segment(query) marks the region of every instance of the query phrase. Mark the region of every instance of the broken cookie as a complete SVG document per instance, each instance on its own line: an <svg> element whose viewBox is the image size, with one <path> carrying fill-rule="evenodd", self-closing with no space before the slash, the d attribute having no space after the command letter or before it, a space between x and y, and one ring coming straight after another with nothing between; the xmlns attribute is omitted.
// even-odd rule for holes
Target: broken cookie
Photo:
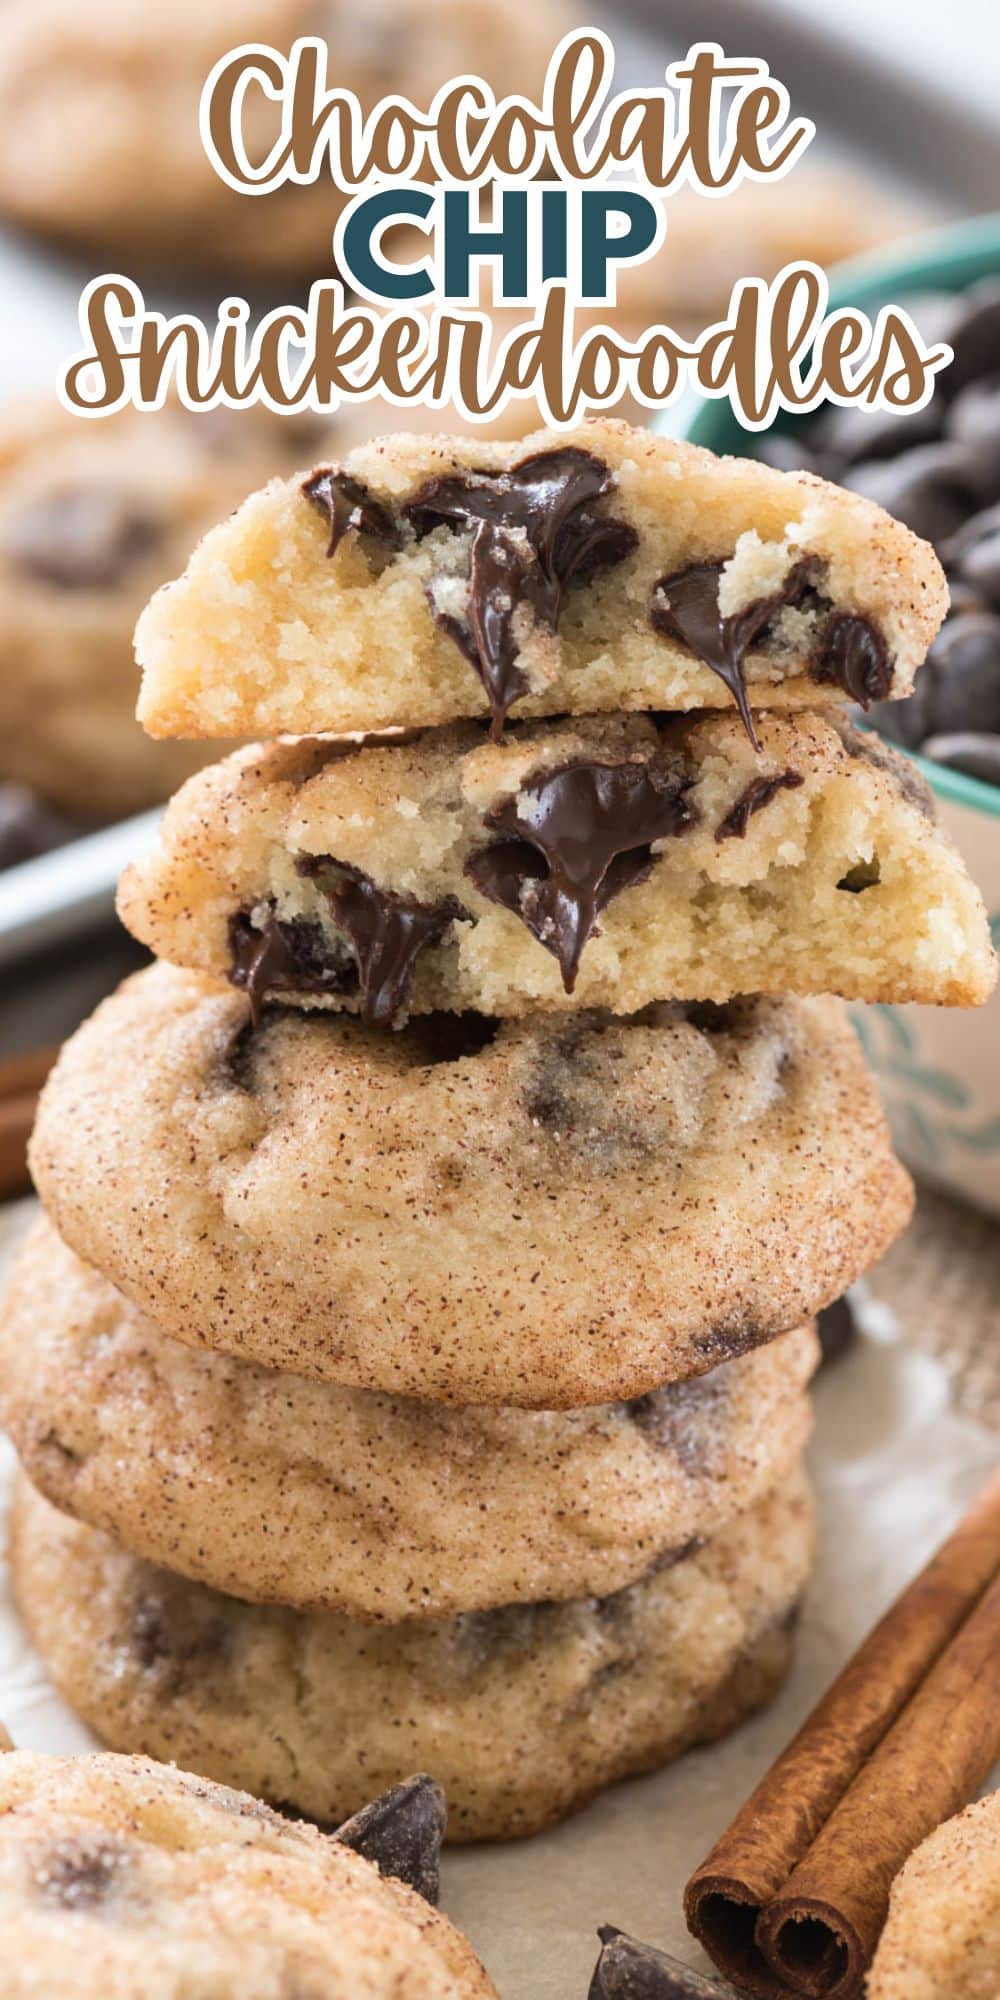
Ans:
<svg viewBox="0 0 1000 2000"><path fill-rule="evenodd" d="M268 998L356 1011L377 1026L442 1008L501 1016L599 1006L623 1015L663 998L723 1001L742 991L835 992L848 998L976 1004L989 994L996 972L985 912L957 854L933 822L930 795L905 759L832 712L758 716L759 755L735 716L601 717L511 726L497 746L474 723L360 748L306 740L246 750L192 780L168 809L159 848L124 876L119 911L136 937L170 962L228 979L249 994L256 1019Z"/></svg>
<svg viewBox="0 0 1000 2000"><path fill-rule="evenodd" d="M490 717L497 737L509 716L738 706L752 737L752 709L905 696L946 610L944 578L932 550L870 502L811 477L712 454L605 419L510 445L452 438L388 437L300 480L272 483L206 538L181 579L154 598L137 627L137 647L144 674L139 719L155 735L336 733Z"/></svg>

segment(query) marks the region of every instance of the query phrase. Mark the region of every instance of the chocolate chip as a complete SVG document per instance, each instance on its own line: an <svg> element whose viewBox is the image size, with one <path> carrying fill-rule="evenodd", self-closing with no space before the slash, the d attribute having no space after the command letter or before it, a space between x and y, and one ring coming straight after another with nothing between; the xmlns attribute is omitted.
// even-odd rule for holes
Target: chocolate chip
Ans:
<svg viewBox="0 0 1000 2000"><path fill-rule="evenodd" d="M128 1844L108 1834L81 1835L60 1841L40 1855L33 1867L33 1877L42 1895L66 1911L90 1914L100 1909L121 1887L132 1858Z"/></svg>
<svg viewBox="0 0 1000 2000"><path fill-rule="evenodd" d="M970 612L990 610L991 606L987 599L970 585L959 578L953 576L948 578L949 590L949 616L963 615Z"/></svg>
<svg viewBox="0 0 1000 2000"><path fill-rule="evenodd" d="M735 698L753 748L759 749L748 699L743 670L745 656L763 635L779 608L800 603L815 581L815 567L807 560L792 566L781 589L752 602L737 613L721 616L718 602L724 559L697 563L662 579L655 585L650 616L654 628L694 652L723 682Z"/></svg>
<svg viewBox="0 0 1000 2000"><path fill-rule="evenodd" d="M922 746L924 755L934 761L986 783L1000 786L1000 733L961 732L934 736L927 739Z"/></svg>
<svg viewBox="0 0 1000 2000"><path fill-rule="evenodd" d="M304 918L280 919L273 913L255 923L248 912L237 912L229 921L229 939L231 959L229 977L232 984L248 994L253 1028L259 1027L265 1000L271 991L299 994L347 994L357 989L357 971L345 952L339 960L319 925Z"/></svg>
<svg viewBox="0 0 1000 2000"><path fill-rule="evenodd" d="M804 782L800 773L790 769L780 774L755 778L742 793L718 827L715 837L718 843L730 838L745 838L751 817L761 810L783 789L796 789Z"/></svg>
<svg viewBox="0 0 1000 2000"><path fill-rule="evenodd" d="M856 405L843 407L829 406L809 427L807 434L809 445L833 459L841 471L851 464L888 459L900 452L938 439L941 430L942 412L933 400L918 411L872 411Z"/></svg>
<svg viewBox="0 0 1000 2000"><path fill-rule="evenodd" d="M0 539L3 553L17 569L34 579L65 591L109 589L123 582L130 571L155 549L161 538L161 524L137 495L96 485L89 488L74 487L50 494L5 523Z"/></svg>
<svg viewBox="0 0 1000 2000"><path fill-rule="evenodd" d="M718 1980L691 1969L667 1954L632 1937L612 1926L601 1926L597 1932L603 1946L589 1988L588 2000L737 2000L733 1989Z"/></svg>
<svg viewBox="0 0 1000 2000"><path fill-rule="evenodd" d="M926 735L1000 732L1000 616L993 613L973 613L949 619L931 646L922 675L928 681L923 696L923 722Z"/></svg>
<svg viewBox="0 0 1000 2000"><path fill-rule="evenodd" d="M940 553L946 569L991 606L1000 608L1000 506L996 504L970 516L942 548Z"/></svg>
<svg viewBox="0 0 1000 2000"><path fill-rule="evenodd" d="M592 505L612 492L616 481L608 466L591 454L572 446L527 458L507 471L477 470L431 479L408 501L403 513L419 540L443 525L459 530L472 528L465 607L457 612L442 595L440 577L432 579L428 592L434 616L477 670L489 697L494 737L500 736L508 710L529 685L520 663L524 619L555 634L568 590L604 567L621 563L638 546L636 533L626 522L594 513Z"/></svg>
<svg viewBox="0 0 1000 2000"><path fill-rule="evenodd" d="M13 782L0 783L0 870L15 866L51 851L74 838L79 830L53 809L32 788Z"/></svg>
<svg viewBox="0 0 1000 2000"><path fill-rule="evenodd" d="M440 942L451 923L467 915L460 904L450 898L428 905L381 888L362 871L329 857L301 857L297 865L301 874L317 879L336 924L346 935L356 963L362 1018L370 1026L390 1025L407 999L416 958L425 946Z"/></svg>
<svg viewBox="0 0 1000 2000"><path fill-rule="evenodd" d="M844 484L869 498L924 539L936 544L946 541L977 502L977 483L968 453L962 446L949 442L935 442L908 450L890 459L855 463L844 472Z"/></svg>
<svg viewBox="0 0 1000 2000"><path fill-rule="evenodd" d="M400 525L388 508L375 498L363 483L332 467L320 467L303 483L302 492L326 520L330 531L327 555L332 558L346 533L353 532L368 536L389 551L397 551L402 545L403 537Z"/></svg>
<svg viewBox="0 0 1000 2000"><path fill-rule="evenodd" d="M566 992L574 991L583 949L596 929L599 915L617 895L645 879L653 863L652 844L678 835L694 823L694 810L686 797L690 782L679 762L652 761L613 765L579 760L526 781L517 797L490 810L484 823L504 838L470 856L465 872L484 896L514 912L559 963Z"/></svg>
<svg viewBox="0 0 1000 2000"><path fill-rule="evenodd" d="M994 374L981 380L971 381L958 395L947 413L945 435L964 449L980 500L985 503L1000 499L1000 375Z"/></svg>
<svg viewBox="0 0 1000 2000"><path fill-rule="evenodd" d="M1000 282L990 277L969 288L964 294L947 337L954 351L954 358L938 379L940 394L946 402L953 402L970 381L995 373L1000 352Z"/></svg>
<svg viewBox="0 0 1000 2000"><path fill-rule="evenodd" d="M427 1775L418 1775L398 1784L343 1823L334 1837L376 1865L381 1874L405 1883L433 1905L438 1905L440 1889L440 1856L447 1818L445 1799L441 1786Z"/></svg>
<svg viewBox="0 0 1000 2000"><path fill-rule="evenodd" d="M775 431L761 437L755 449L755 454L759 461L783 472L805 471L824 477L825 467L820 456L812 447L812 440L808 445L802 433L787 433Z"/></svg>
<svg viewBox="0 0 1000 2000"><path fill-rule="evenodd" d="M837 1357L853 1344L859 1333L858 1322L849 1296L845 1294L820 1312L817 1317L817 1329L823 1361L827 1362Z"/></svg>
<svg viewBox="0 0 1000 2000"><path fill-rule="evenodd" d="M811 667L812 678L821 683L833 683L840 686L856 702L867 709L872 702L883 700L892 684L892 669L883 635L871 620L859 614L833 611L825 622L818 650Z"/></svg>

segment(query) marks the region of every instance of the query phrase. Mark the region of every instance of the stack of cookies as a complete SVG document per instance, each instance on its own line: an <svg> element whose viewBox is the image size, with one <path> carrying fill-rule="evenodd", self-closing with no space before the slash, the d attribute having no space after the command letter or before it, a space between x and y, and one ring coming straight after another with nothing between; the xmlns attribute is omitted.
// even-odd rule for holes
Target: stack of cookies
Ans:
<svg viewBox="0 0 1000 2000"><path fill-rule="evenodd" d="M15 1584L27 1623L60 1688L100 1734L333 1822L407 1771L426 1768L446 1786L453 1839L531 1833L609 1783L727 1730L778 1687L812 1553L811 1509L802 1467L816 1344L811 1319L877 1258L907 1220L912 1198L843 1008L843 997L977 1004L995 971L983 908L909 764L847 720L846 704L904 695L945 611L945 587L932 551L859 495L602 423L509 446L398 437L256 496L208 538L139 624L143 720L158 734L271 738L192 779L168 810L159 851L122 884L123 918L161 960L110 999L64 1050L41 1107L32 1160L45 1211L10 1281L2 1324L2 1410L26 1467L11 1533Z"/></svg>

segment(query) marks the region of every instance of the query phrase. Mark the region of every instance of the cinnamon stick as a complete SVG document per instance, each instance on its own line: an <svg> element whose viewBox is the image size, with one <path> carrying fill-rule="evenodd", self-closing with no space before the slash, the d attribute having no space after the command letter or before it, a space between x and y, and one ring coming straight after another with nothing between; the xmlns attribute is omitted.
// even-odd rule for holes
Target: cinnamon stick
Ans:
<svg viewBox="0 0 1000 2000"><path fill-rule="evenodd" d="M59 1044L45 1044L19 1053L0 1062L0 1101L30 1093L38 1093L45 1081L59 1053Z"/></svg>
<svg viewBox="0 0 1000 2000"><path fill-rule="evenodd" d="M687 1885L684 1910L690 1930L729 1979L760 2000L787 2000L790 1985L780 1949L781 1975L761 1950L760 1914L783 1892L837 1806L1000 1571L1000 1475L998 1471L950 1537L866 1639ZM867 1860L863 1845L854 1857L862 1873ZM799 1990L830 1994L835 1988L816 1986Z"/></svg>
<svg viewBox="0 0 1000 2000"><path fill-rule="evenodd" d="M45 1045L19 1054L0 1063L0 1200L5 1200L27 1191L30 1185L27 1163L27 1148L37 1109L38 1094L58 1054L57 1045Z"/></svg>
<svg viewBox="0 0 1000 2000"><path fill-rule="evenodd" d="M813 2000L846 2000L860 1993L888 1911L890 1886L901 1865L927 1835L975 1796L1000 1753L1000 1577L996 1578L839 1805L784 1888L763 1913L756 1934L765 1958L786 1987Z"/></svg>
<svg viewBox="0 0 1000 2000"><path fill-rule="evenodd" d="M4 1100L0 1098L0 1200L6 1200L28 1191L30 1182L27 1160L28 1143L37 1111L38 1093L30 1092Z"/></svg>

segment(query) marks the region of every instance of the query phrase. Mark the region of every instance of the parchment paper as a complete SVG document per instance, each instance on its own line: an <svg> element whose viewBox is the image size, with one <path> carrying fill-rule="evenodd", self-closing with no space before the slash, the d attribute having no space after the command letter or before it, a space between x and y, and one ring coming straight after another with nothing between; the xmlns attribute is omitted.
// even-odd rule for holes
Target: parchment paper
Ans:
<svg viewBox="0 0 1000 2000"><path fill-rule="evenodd" d="M597 1949L595 1926L608 1920L701 1966L706 1963L686 1934L680 1912L680 1891L687 1876L866 1630L948 1531L998 1460L998 1439L987 1428L950 1407L946 1366L902 1339L890 1311L869 1299L863 1306L865 1337L823 1373L816 1391L817 1431L810 1457L819 1502L821 1545L792 1675L777 1703L724 1744L691 1755L656 1777L617 1787L572 1821L546 1836L508 1846L447 1851L443 1904L475 1943L505 2000L584 2000ZM0 1574L0 1717L20 1747L66 1752L86 1748L92 1739L53 1692L24 1637ZM0 1258L31 1212L27 1202L0 1214ZM13 1465L11 1448L0 1440L0 1511L5 1506Z"/></svg>

